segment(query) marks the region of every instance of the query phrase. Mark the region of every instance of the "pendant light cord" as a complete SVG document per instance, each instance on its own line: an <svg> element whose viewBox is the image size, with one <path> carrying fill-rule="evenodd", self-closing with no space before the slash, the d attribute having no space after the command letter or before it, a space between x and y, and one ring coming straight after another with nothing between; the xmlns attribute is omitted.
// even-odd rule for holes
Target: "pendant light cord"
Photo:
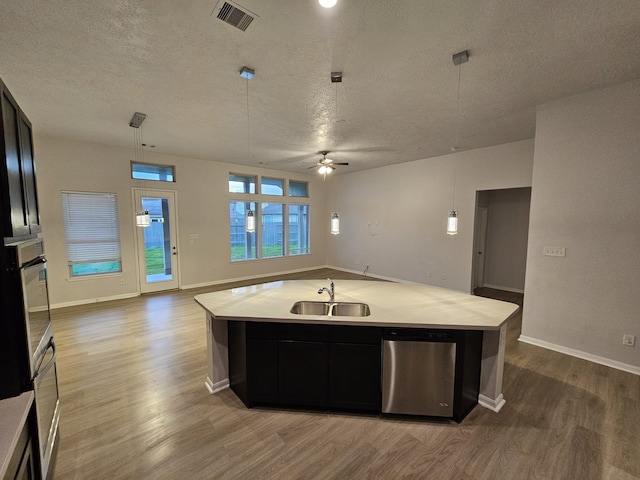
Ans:
<svg viewBox="0 0 640 480"><path fill-rule="evenodd" d="M455 138L454 147L458 148L460 128L460 92L461 76L461 72L462 64L458 64L458 71L457 94L457 100L456 121Z"/></svg>
<svg viewBox="0 0 640 480"><path fill-rule="evenodd" d="M457 161L454 165L454 175L453 184L452 203L452 210L455 210L455 190L456 186L457 166Z"/></svg>
<svg viewBox="0 0 640 480"><path fill-rule="evenodd" d="M247 122L247 160L249 163L250 159L250 120L249 97L249 79L246 79L246 100Z"/></svg>

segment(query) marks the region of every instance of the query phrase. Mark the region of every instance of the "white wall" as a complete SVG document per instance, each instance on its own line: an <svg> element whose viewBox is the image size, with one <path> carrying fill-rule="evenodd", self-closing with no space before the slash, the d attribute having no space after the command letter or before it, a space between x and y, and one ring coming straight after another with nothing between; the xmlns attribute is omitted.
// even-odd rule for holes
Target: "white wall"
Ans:
<svg viewBox="0 0 640 480"><path fill-rule="evenodd" d="M622 345L622 334L629 333L640 337L640 155L640 82L636 81L551 102L538 108L534 159L529 244L523 317L523 339L620 367L632 366L631 370L640 373L640 343L634 349ZM566 258L542 256L544 245L566 247Z"/></svg>
<svg viewBox="0 0 640 480"><path fill-rule="evenodd" d="M328 180L327 210L338 210L341 220L341 234L336 236L327 235L327 264L348 270L363 271L369 264L369 271L372 275L441 286L469 293L471 286L474 218L476 191L530 186L533 156L533 139L509 144L456 153L450 155L337 176ZM459 215L459 233L455 236L446 235L446 221L448 210L452 208L454 172L456 170L455 205Z"/></svg>
<svg viewBox="0 0 640 480"><path fill-rule="evenodd" d="M486 286L511 291L524 292L525 279L531 190L527 187L517 189L509 189L495 190L487 192L488 221L487 238L485 253L485 275L484 282Z"/></svg>
<svg viewBox="0 0 640 480"><path fill-rule="evenodd" d="M145 162L176 166L176 183L145 182L144 188L163 188L177 191L179 271L181 288L219 282L246 277L251 277L312 268L325 265L325 183L316 175L302 175L145 152ZM50 300L53 306L65 305L121 296L132 296L138 293L138 278L135 247L135 230L132 198L132 187L141 186L140 182L130 178L130 162L133 157L133 149L117 147L40 135L36 133L34 141L37 159L37 176L43 233L49 266ZM309 182L311 213L311 255L232 263L229 259L228 176L229 172L254 174L280 178L289 178ZM122 248L123 271L121 275L76 279L70 279L67 265L61 202L62 190L100 192L112 192L117 194ZM198 234L199 238L190 245L189 234Z"/></svg>

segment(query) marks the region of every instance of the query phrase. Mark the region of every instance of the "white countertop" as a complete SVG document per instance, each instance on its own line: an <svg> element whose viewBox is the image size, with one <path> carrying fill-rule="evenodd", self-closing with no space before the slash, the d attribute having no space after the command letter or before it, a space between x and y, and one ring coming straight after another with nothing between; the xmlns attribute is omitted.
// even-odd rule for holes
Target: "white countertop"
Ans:
<svg viewBox="0 0 640 480"><path fill-rule="evenodd" d="M351 280L335 280L335 302L359 302L369 304L371 315L364 317L356 317L291 314L290 310L295 301L328 301L328 294L317 295L318 288L328 287L328 280L287 280L254 285L198 295L194 299L216 319L238 321L246 320L259 321L274 321L296 323L314 323L373 326L461 329L470 330L497 330L520 309L518 305L431 286L377 281Z"/></svg>
<svg viewBox="0 0 640 480"><path fill-rule="evenodd" d="M10 461L14 452L21 432L27 419L30 408L34 399L34 395L31 391L22 394L16 397L0 400L0 478L4 478Z"/></svg>

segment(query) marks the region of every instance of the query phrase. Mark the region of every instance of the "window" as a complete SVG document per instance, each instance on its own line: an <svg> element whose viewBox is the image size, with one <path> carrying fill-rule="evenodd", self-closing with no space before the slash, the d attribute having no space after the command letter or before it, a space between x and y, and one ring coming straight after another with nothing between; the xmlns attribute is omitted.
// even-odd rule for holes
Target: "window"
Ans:
<svg viewBox="0 0 640 480"><path fill-rule="evenodd" d="M157 165L141 163L131 162L132 179L136 179L158 181L175 182L175 166Z"/></svg>
<svg viewBox="0 0 640 480"><path fill-rule="evenodd" d="M309 205L304 205L290 204L289 209L289 255L297 255L310 253L309 244Z"/></svg>
<svg viewBox="0 0 640 480"><path fill-rule="evenodd" d="M281 179L276 179L263 177L261 181L261 193L268 195L278 195L282 196L284 193L284 181Z"/></svg>
<svg viewBox="0 0 640 480"><path fill-rule="evenodd" d="M284 256L284 222L283 224L284 205L280 203L262 203L261 207L262 225L262 257L265 258Z"/></svg>
<svg viewBox="0 0 640 480"><path fill-rule="evenodd" d="M232 262L250 260L310 254L310 235L309 214L310 208L309 204L292 203L292 197L308 197L308 182L292 181L280 178L262 177L255 175L229 173L229 206L230 258ZM255 232L246 232L248 211L253 211L255 223Z"/></svg>
<svg viewBox="0 0 640 480"><path fill-rule="evenodd" d="M256 209L256 202L230 201L230 234L231 256L232 261L255 259L257 258L257 251L256 232L246 232L246 219L248 210L252 210L257 216Z"/></svg>
<svg viewBox="0 0 640 480"><path fill-rule="evenodd" d="M289 196L294 197L308 197L308 182L289 181Z"/></svg>
<svg viewBox="0 0 640 480"><path fill-rule="evenodd" d="M256 177L252 176L248 176L231 174L229 176L229 192L234 193L249 193L253 194L256 193L255 187L256 185Z"/></svg>
<svg viewBox="0 0 640 480"><path fill-rule="evenodd" d="M122 272L122 268L117 203L116 195L111 193L96 193L62 192L63 213L68 263L71 277L75 277Z"/></svg>

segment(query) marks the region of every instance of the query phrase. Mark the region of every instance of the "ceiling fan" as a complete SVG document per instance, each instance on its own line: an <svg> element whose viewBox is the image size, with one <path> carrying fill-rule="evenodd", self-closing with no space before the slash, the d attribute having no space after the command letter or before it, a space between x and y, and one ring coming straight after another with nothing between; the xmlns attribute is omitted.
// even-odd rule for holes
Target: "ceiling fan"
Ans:
<svg viewBox="0 0 640 480"><path fill-rule="evenodd" d="M336 165L350 165L346 162L335 162L331 159L325 157L331 151L321 151L317 153L324 155L323 158L317 162L317 164L308 168L314 168L318 167L318 173L327 175L326 174L330 173L334 170Z"/></svg>

